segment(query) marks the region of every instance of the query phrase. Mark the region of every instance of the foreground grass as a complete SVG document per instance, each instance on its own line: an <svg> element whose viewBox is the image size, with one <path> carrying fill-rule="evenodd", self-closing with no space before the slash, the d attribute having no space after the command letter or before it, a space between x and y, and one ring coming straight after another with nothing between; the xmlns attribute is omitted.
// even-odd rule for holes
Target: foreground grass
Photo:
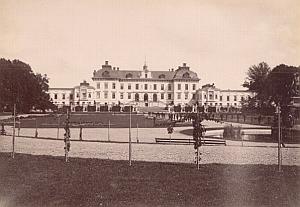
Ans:
<svg viewBox="0 0 300 207"><path fill-rule="evenodd" d="M300 206L300 167L292 166L284 166L282 175L276 172L276 166L254 165L224 165L216 164L202 165L200 171L197 171L194 165L184 164L137 162L133 162L133 166L129 167L127 161L119 161L72 158L69 163L65 163L62 157L37 156L17 154L15 159L10 158L9 154L0 152L0 206L33 206L109 206Z"/></svg>

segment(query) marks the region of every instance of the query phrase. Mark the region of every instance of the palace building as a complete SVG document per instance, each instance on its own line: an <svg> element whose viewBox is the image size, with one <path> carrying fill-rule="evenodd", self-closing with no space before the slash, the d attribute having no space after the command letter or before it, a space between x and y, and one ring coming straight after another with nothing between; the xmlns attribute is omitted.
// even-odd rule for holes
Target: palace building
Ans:
<svg viewBox="0 0 300 207"><path fill-rule="evenodd" d="M73 88L50 88L49 91L50 97L53 103L59 107L67 106L71 106L72 111L78 110L87 111L100 111L103 106L111 107L116 106L153 107L165 107L169 105L192 105L196 103L196 93L199 87L199 79L196 73L190 70L190 69L185 62L175 70L171 69L164 71L153 71L149 70L146 63L141 70L121 70L117 67L113 67L106 61L102 68L93 72L93 75L91 85L85 81Z"/></svg>

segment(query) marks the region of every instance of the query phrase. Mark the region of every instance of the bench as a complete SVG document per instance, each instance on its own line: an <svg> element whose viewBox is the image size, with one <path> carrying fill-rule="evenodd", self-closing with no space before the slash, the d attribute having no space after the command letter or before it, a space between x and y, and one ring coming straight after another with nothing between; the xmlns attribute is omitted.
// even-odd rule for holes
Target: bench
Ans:
<svg viewBox="0 0 300 207"><path fill-rule="evenodd" d="M194 144L195 141L192 139L187 139L171 138L155 138L155 142L161 144L173 144L186 145L190 145ZM225 139L221 139L208 137L205 137L201 139L202 146L203 145L225 145L226 147L226 141Z"/></svg>

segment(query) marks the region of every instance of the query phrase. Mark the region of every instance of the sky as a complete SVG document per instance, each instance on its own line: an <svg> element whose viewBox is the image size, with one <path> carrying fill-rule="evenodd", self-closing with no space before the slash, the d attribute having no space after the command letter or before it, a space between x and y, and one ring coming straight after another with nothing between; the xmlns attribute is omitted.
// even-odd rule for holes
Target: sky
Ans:
<svg viewBox="0 0 300 207"><path fill-rule="evenodd" d="M94 70L100 69L106 59L113 66L123 69L141 70L146 59L149 70L166 70L177 67L185 62L191 70L197 72L201 84L214 83L220 89L241 89L249 67L264 61L272 67L282 63L296 66L300 66L300 0L187 0L183 1L175 0L73 0L0 0L0 57L8 59L18 59L29 64L35 72L45 74L49 77L50 87L73 87L83 80L90 81Z"/></svg>

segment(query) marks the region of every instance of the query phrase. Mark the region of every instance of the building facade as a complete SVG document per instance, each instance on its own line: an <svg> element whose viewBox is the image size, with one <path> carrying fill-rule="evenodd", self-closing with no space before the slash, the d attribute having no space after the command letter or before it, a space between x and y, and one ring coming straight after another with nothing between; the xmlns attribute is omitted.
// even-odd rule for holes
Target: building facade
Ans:
<svg viewBox="0 0 300 207"><path fill-rule="evenodd" d="M164 107L170 105L191 105L196 103L196 93L199 86L199 79L196 73L190 70L190 68L184 63L175 70L171 69L166 71L150 71L145 63L142 70L121 70L117 67L113 67L106 61L102 68L93 72L92 82L91 85L85 81L78 86L66 89L62 88L50 88L49 90L51 101L59 107L70 106L73 111L79 109L77 110L87 111L91 110L100 111L102 106L112 107L117 105L120 106L149 107Z"/></svg>

